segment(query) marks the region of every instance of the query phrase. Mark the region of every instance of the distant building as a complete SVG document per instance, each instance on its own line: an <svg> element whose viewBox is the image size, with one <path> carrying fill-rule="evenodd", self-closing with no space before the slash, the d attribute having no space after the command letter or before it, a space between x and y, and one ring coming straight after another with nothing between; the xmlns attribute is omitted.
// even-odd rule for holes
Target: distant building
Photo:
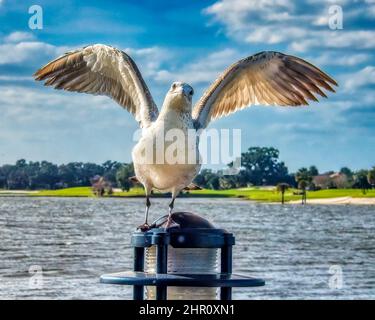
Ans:
<svg viewBox="0 0 375 320"><path fill-rule="evenodd" d="M330 173L326 173L318 175L313 177L313 184L317 187L323 189L339 188L343 188L347 187L348 183L348 178L345 174L337 172L331 173L333 172L328 172Z"/></svg>

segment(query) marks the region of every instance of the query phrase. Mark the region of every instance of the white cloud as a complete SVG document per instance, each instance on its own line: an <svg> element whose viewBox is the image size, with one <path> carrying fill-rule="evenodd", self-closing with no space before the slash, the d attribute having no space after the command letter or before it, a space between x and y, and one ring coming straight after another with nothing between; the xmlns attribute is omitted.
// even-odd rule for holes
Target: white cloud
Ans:
<svg viewBox="0 0 375 320"><path fill-rule="evenodd" d="M369 7L368 11L367 11L369 16L374 17L375 17L375 5L373 5Z"/></svg>
<svg viewBox="0 0 375 320"><path fill-rule="evenodd" d="M0 81L25 81L32 80L34 79L30 76L20 76L4 75L0 75Z"/></svg>
<svg viewBox="0 0 375 320"><path fill-rule="evenodd" d="M16 31L14 32L13 32L4 38L4 41L7 42L18 42L25 41L34 40L35 38L33 34L29 32Z"/></svg>
<svg viewBox="0 0 375 320"><path fill-rule="evenodd" d="M48 59L53 57L58 56L67 51L68 47L60 47L52 45L47 43L35 41L30 42L8 43L0 44L0 64L14 64L25 63L33 64L36 62L47 62Z"/></svg>
<svg viewBox="0 0 375 320"><path fill-rule="evenodd" d="M322 15L318 17L313 21L313 25L318 26L327 26L329 22L329 16L325 14Z"/></svg>
<svg viewBox="0 0 375 320"><path fill-rule="evenodd" d="M375 31L362 30L358 31L351 31L339 30L335 31L325 30L306 29L292 26L288 27L278 28L274 26L261 26L254 28L254 31L248 32L246 37L243 40L250 43L264 43L269 44L290 43L289 48L298 52L304 52L314 48L331 48L370 49L375 48Z"/></svg>
<svg viewBox="0 0 375 320"><path fill-rule="evenodd" d="M207 8L203 11L207 14L213 15L217 21L220 21L236 30L240 29L248 24L248 18L253 15L259 18L259 16L262 18L266 17L271 18L276 16L286 18L290 16L288 11L294 8L293 2L288 0L250 0L246 1L240 0L220 0Z"/></svg>
<svg viewBox="0 0 375 320"><path fill-rule="evenodd" d="M306 33L305 39L296 40L291 42L290 47L293 50L300 52L304 52L313 48L338 48L361 49L371 49L375 48L375 31L368 31L364 30L358 31L345 31L341 30L335 31L317 31L312 31Z"/></svg>
<svg viewBox="0 0 375 320"><path fill-rule="evenodd" d="M375 49L375 31L365 29L361 30L353 30L347 29L331 31L327 26L329 14L327 4L350 4L350 1L309 1L310 7L305 9L310 11L303 13L291 1L281 0L244 1L238 0L220 0L204 10L205 13L213 17L214 21L218 22L223 25L228 36L238 41L246 43L275 44L289 44L290 49L301 52L314 48L339 48L362 49ZM368 15L374 9L367 0L359 9L354 6L344 8L344 19L360 16L364 13ZM322 13L319 8L326 6ZM313 13L317 11L321 13Z"/></svg>
<svg viewBox="0 0 375 320"><path fill-rule="evenodd" d="M254 30L248 33L244 39L246 42L253 43L261 43L274 44L288 41L291 39L303 39L306 35L306 30L298 27L285 27L281 29L278 29L274 27L268 26L261 26L254 28Z"/></svg>
<svg viewBox="0 0 375 320"><path fill-rule="evenodd" d="M46 88L42 91L32 87L14 86L0 86L1 95L0 100L2 119L6 119L10 123L23 123L24 125L28 123L50 123L69 122L80 121L76 118L84 118L88 121L92 120L91 114L102 110L106 111L117 107L120 108L114 101L106 97L80 94L74 93L67 93L50 88Z"/></svg>
<svg viewBox="0 0 375 320"><path fill-rule="evenodd" d="M194 61L185 65L180 69L172 71L166 70L161 70L156 74L155 80L165 83L170 83L179 80L195 85L205 83L212 83L219 75L222 72L230 65L240 58L240 54L236 51L232 49L226 49L221 51L215 52L196 61Z"/></svg>
<svg viewBox="0 0 375 320"><path fill-rule="evenodd" d="M76 93L66 93L48 88L29 88L21 86L0 86L0 150L0 163L12 162L20 158L26 158L32 160L48 159L55 162L80 161L98 161L103 162L108 159L114 159L124 161L130 160L128 151L133 143L131 139L133 133L137 126L136 122L130 114L121 108L109 98ZM126 134L130 139L122 139Z"/></svg>
<svg viewBox="0 0 375 320"><path fill-rule="evenodd" d="M154 46L156 47L140 48L137 49L133 48L127 48L123 50L132 57L136 61L139 68L142 72L143 76L148 77L154 77L158 72L162 64L168 61L173 57L173 53L169 50L160 47Z"/></svg>
<svg viewBox="0 0 375 320"><path fill-rule="evenodd" d="M352 91L361 87L363 87L369 85L374 85L375 83L375 66L366 66L366 67L354 73L345 75L344 78L345 79L344 86L347 90Z"/></svg>
<svg viewBox="0 0 375 320"><path fill-rule="evenodd" d="M320 55L321 56L308 58L308 60L312 61L317 65L343 66L355 66L362 63L369 61L371 58L370 54L360 53L357 54L355 53L349 54L351 53L344 54L337 52L325 52Z"/></svg>

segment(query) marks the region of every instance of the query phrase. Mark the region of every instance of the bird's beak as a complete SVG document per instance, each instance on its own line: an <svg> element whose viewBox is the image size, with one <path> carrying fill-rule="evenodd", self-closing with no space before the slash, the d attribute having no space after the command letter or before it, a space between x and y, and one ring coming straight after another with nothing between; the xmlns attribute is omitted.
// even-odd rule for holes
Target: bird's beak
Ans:
<svg viewBox="0 0 375 320"><path fill-rule="evenodd" d="M182 88L182 92L186 98L190 99L191 98L190 91L191 93L191 88L188 86L183 86Z"/></svg>
<svg viewBox="0 0 375 320"><path fill-rule="evenodd" d="M189 98L190 97L189 92L191 90L185 87L183 87L182 92L185 96L185 97Z"/></svg>

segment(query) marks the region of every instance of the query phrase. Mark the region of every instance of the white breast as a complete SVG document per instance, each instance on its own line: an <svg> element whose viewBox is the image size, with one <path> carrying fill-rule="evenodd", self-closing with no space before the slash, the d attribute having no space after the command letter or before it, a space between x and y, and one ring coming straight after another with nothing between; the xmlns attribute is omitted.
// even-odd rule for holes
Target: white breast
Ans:
<svg viewBox="0 0 375 320"><path fill-rule="evenodd" d="M145 130L142 137L133 150L132 154L136 176L144 185L156 188L163 191L179 191L190 184L200 169L200 163L195 159L199 159L198 144L196 139L188 139L188 129L194 131L193 124L191 116L170 111L167 116L160 118L150 127ZM167 142L165 138L174 138L174 140ZM193 155L196 156L192 162Z"/></svg>

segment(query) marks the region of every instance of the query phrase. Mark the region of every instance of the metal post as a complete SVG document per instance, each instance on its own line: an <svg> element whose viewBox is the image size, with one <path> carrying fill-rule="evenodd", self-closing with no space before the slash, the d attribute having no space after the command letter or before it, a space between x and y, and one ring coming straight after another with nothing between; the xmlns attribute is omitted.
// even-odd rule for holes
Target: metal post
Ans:
<svg viewBox="0 0 375 320"><path fill-rule="evenodd" d="M134 250L134 265L133 270L136 272L143 272L144 270L144 247L135 247ZM135 285L134 287L133 285L133 300L144 300L144 286Z"/></svg>
<svg viewBox="0 0 375 320"><path fill-rule="evenodd" d="M157 274L167 274L167 267L168 251L168 247L163 241L157 245L157 253L156 251L157 257ZM167 287L165 286L157 286L156 289L156 300L167 300Z"/></svg>
<svg viewBox="0 0 375 320"><path fill-rule="evenodd" d="M221 248L221 273L228 274L229 276L232 272L232 246L231 244L227 244ZM231 300L232 298L232 288L230 287L221 287L220 292L220 300Z"/></svg>
<svg viewBox="0 0 375 320"><path fill-rule="evenodd" d="M144 286L156 286L156 300L166 300L168 295L168 286L187 287L220 287L220 300L232 300L232 287L256 287L265 285L264 280L251 277L244 275L232 275L232 251L235 244L235 239L233 235L221 229L207 228L187 228L171 229L168 233L163 229L154 228L146 232L135 232L132 236L131 244L134 249L134 264L133 271L128 271L111 274L105 274L100 277L100 282L110 284L130 285L134 286L133 293L134 300L144 300ZM180 274L168 274L168 259L169 245L173 248L221 248L221 268L220 273L210 274L185 274L182 278ZM151 248L156 250L152 250L152 258L150 261L152 268L156 272L148 273L144 272L146 263L145 258L145 248ZM153 263L156 259L156 265Z"/></svg>

